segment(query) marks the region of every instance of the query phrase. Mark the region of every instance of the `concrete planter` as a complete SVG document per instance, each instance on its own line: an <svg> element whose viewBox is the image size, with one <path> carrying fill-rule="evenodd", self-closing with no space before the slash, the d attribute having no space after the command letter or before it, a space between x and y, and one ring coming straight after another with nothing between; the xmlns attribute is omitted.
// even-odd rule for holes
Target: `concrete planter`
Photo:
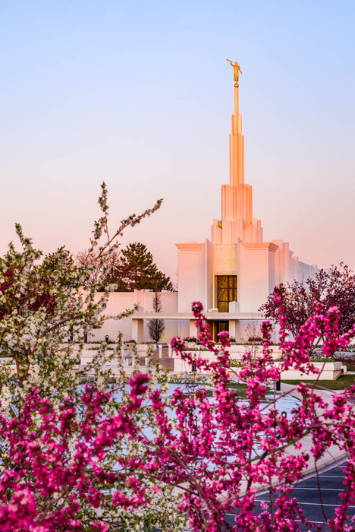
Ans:
<svg viewBox="0 0 355 532"><path fill-rule="evenodd" d="M157 349L156 344L154 343L140 343L136 344L136 350L138 355L140 356L144 356L146 355L150 352L155 352ZM158 343L158 348L159 348L160 343L159 345Z"/></svg>
<svg viewBox="0 0 355 532"><path fill-rule="evenodd" d="M258 345L247 344L243 345L232 344L228 349L232 360L242 360L243 356L247 353L251 352L252 354L259 355L262 351L262 346ZM214 360L216 355L204 349L200 346L196 346L196 343L191 348L196 355L207 360ZM279 360L281 357L281 352L279 346L271 346L272 352L272 360ZM188 351L188 347L186 350Z"/></svg>
<svg viewBox="0 0 355 532"><path fill-rule="evenodd" d="M143 356L147 354L148 352L148 344L137 344L136 346L137 354L141 356Z"/></svg>
<svg viewBox="0 0 355 532"><path fill-rule="evenodd" d="M185 344L186 348L189 349L194 349L198 348L198 345L194 342L186 341Z"/></svg>
<svg viewBox="0 0 355 532"><path fill-rule="evenodd" d="M283 371L281 378L285 380L312 380L316 379L323 380L336 380L342 373L342 362L314 362L314 366L322 372L319 374L311 373L307 375L299 371L293 370Z"/></svg>
<svg viewBox="0 0 355 532"><path fill-rule="evenodd" d="M336 380L343 372L341 362L330 362L317 362L313 365L322 372L319 374L314 373L306 374L296 370L291 370L283 371L281 377L282 380L314 380L318 378L320 380ZM191 372L191 366L186 362L178 358L173 358L173 372L178 373ZM207 351L199 353L195 352L199 356L207 360L214 360L215 358L213 354ZM241 366L232 368L237 374L241 370ZM241 360L233 356L232 360Z"/></svg>

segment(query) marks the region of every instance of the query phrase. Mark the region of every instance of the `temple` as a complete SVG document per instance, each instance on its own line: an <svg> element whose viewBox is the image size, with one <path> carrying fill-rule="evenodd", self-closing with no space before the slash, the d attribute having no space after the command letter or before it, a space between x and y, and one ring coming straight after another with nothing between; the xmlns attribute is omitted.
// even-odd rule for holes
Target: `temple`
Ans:
<svg viewBox="0 0 355 532"><path fill-rule="evenodd" d="M244 138L242 130L242 117L239 110L239 83L234 84L234 108L231 118L231 132L229 136L229 162L230 170L229 183L221 186L221 219L213 221L211 229L211 239L201 243L185 243L177 244L179 254L178 265L178 312L186 312L190 309L191 301L200 300L208 311L216 332L228 329L233 336L242 333L241 321L246 325L245 320L249 321L250 314L257 314L260 307L266 300L268 295L277 284L295 279L301 281L312 274L315 268L298 260L290 250L288 243L277 240L269 242L263 241L263 233L261 221L253 217L253 207L252 186L245 183L244 170Z"/></svg>
<svg viewBox="0 0 355 532"><path fill-rule="evenodd" d="M258 310L275 286L282 282L295 280L302 281L314 273L316 267L300 262L291 250L288 243L278 240L264 241L261 221L253 216L253 205L252 186L245 183L244 168L244 138L242 130L242 118L239 108L239 89L238 76L240 69L239 64L229 61L234 68L234 108L231 118L231 131L229 137L229 164L230 168L229 183L221 185L221 212L220 219L214 220L211 227L211 238L199 243L189 242L175 244L178 250L178 293L162 293L162 312L155 316L165 320L166 327L165 332L166 340L173 335L186 336L195 336L196 332L191 312L191 302L202 301L214 334L227 329L231 336L244 340L258 333L258 324L261 316ZM124 326L125 335L139 342L149 339L147 332L146 321L154 317L152 310L152 293L143 291L132 295L132 302L138 304L138 310Z"/></svg>

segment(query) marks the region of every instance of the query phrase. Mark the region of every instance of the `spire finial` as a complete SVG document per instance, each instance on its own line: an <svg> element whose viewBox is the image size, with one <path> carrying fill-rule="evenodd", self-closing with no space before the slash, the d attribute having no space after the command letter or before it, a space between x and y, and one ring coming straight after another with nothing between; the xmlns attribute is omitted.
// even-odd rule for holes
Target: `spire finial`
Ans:
<svg viewBox="0 0 355 532"><path fill-rule="evenodd" d="M233 68L234 72L234 87L238 88L239 86L239 73L242 74L242 72L239 63L226 58L226 61L230 63L230 64Z"/></svg>

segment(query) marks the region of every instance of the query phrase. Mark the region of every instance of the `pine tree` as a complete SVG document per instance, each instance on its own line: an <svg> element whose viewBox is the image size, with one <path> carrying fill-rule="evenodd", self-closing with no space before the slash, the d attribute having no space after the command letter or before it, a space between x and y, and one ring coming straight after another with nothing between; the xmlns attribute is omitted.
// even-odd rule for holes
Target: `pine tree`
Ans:
<svg viewBox="0 0 355 532"><path fill-rule="evenodd" d="M156 291L167 290L173 291L173 286L169 277L159 270L155 264L153 257L145 245L139 242L135 242L127 245L124 249L121 250L119 262L112 272L111 281L116 282L121 290L128 291L144 289L148 289Z"/></svg>

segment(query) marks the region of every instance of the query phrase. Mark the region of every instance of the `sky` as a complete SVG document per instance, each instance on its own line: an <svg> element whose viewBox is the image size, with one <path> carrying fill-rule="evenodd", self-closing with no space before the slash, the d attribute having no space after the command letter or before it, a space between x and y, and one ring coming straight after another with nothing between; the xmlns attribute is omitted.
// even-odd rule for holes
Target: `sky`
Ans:
<svg viewBox="0 0 355 532"><path fill-rule="evenodd" d="M289 241L294 252L304 261L324 267L342 260L355 268L355 148L355 3L351 0L279 0L257 1L115 0L0 0L0 178L1 182L0 249L3 253L9 241L15 238L14 223L19 221L36 246L48 252L63 244L75 253L87 248L93 221L98 215L97 199L101 182L105 180L109 189L112 229L123 218L153 205L157 198L165 198L160 211L125 234L122 242L142 241L149 247L161 268L176 280L176 242L201 241L210 235L211 220L220 216L220 186L228 181L228 136L233 103L232 71L224 58L238 59L243 71L240 83L240 106L243 117L246 151L246 182L254 186L254 215L263 221L265 240L278 239Z"/></svg>

